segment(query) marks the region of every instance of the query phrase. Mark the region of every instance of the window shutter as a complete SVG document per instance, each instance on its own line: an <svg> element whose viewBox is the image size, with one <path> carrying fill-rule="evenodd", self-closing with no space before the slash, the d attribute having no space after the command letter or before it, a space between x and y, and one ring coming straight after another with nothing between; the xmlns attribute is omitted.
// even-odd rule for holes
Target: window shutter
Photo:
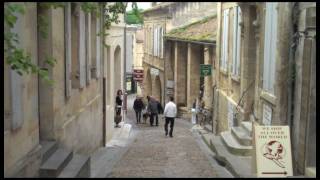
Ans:
<svg viewBox="0 0 320 180"><path fill-rule="evenodd" d="M236 63L237 61L236 66L236 75L239 76L240 74L240 65L241 61L240 63L241 51L241 28L240 23L242 20L242 14L241 9L238 5L237 10L238 16L237 18L238 22L237 20L237 25L238 29L236 30L238 31L237 34L237 56Z"/></svg>
<svg viewBox="0 0 320 180"><path fill-rule="evenodd" d="M264 52L264 59L263 80L263 89L264 89L271 93L274 93L274 89L275 69L276 47L277 29L277 18L276 3L266 3L265 27Z"/></svg>
<svg viewBox="0 0 320 180"><path fill-rule="evenodd" d="M225 45L224 52L225 50L224 55L224 70L227 71L228 63L228 41L229 37L228 39L229 35L229 9L224 10L226 11L225 20L226 20L225 27Z"/></svg>
<svg viewBox="0 0 320 180"><path fill-rule="evenodd" d="M236 63L237 55L237 34L238 30L237 32L238 24L237 26L238 20L238 8L237 6L233 8L234 15L233 20L233 51L232 55L233 53L232 66L232 74L235 75L236 75L236 69L237 63L236 65L237 61Z"/></svg>
<svg viewBox="0 0 320 180"><path fill-rule="evenodd" d="M23 81L22 77L13 70L10 70L11 74L11 89L12 95L11 93L12 109L12 114L11 129L14 130L21 127L23 124L24 119L23 108Z"/></svg>
<svg viewBox="0 0 320 180"><path fill-rule="evenodd" d="M270 66L270 80L269 84L270 92L273 93L274 93L274 89L275 73L275 68L277 44L277 31L278 25L277 27L278 20L277 22L278 16L276 8L277 4L278 3L272 3L272 7L271 11L272 21L271 38L271 43L270 41L271 49Z"/></svg>
<svg viewBox="0 0 320 180"><path fill-rule="evenodd" d="M223 24L222 29L223 29L222 33L222 37L221 41L223 41L219 44L221 44L221 58L220 63L221 61L220 66L221 70L224 70L224 63L225 49L224 51L225 45L225 30L226 24L225 26L226 22L226 11L223 11Z"/></svg>
<svg viewBox="0 0 320 180"><path fill-rule="evenodd" d="M96 36L96 64L95 77L98 79L100 75L100 71L101 55L102 50L101 47L102 49L101 42L102 44L100 36ZM100 23L100 19L101 18L97 17L96 22L96 34L100 33L101 29Z"/></svg>
<svg viewBox="0 0 320 180"><path fill-rule="evenodd" d="M85 17L84 12L80 10L79 15L79 32L80 30L79 37L79 43L80 47L78 52L79 54L79 72L80 84L80 88L83 88L85 85L85 80L86 62L85 64L86 54L85 37L85 28L86 30L85 23Z"/></svg>
<svg viewBox="0 0 320 180"><path fill-rule="evenodd" d="M271 31L270 14L269 3L266 3L266 8L265 21L265 25L264 30L265 28L264 43L264 58L263 75L263 89L268 90L269 80L269 63L270 57L269 59L270 53L270 35Z"/></svg>
<svg viewBox="0 0 320 180"><path fill-rule="evenodd" d="M71 82L71 60L72 62L71 55L72 48L71 43L71 5L72 4L68 3L67 4L65 7L65 94L66 98L69 98L71 95L71 87L72 89Z"/></svg>
<svg viewBox="0 0 320 180"><path fill-rule="evenodd" d="M86 34L85 38L86 48L86 84L88 85L90 83L91 73L91 13L88 13L86 16Z"/></svg>

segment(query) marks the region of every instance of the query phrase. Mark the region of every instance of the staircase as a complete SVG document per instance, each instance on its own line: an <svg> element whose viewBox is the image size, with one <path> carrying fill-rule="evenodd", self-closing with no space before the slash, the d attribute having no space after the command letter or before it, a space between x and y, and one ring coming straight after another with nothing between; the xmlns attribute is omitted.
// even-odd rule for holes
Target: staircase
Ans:
<svg viewBox="0 0 320 180"><path fill-rule="evenodd" d="M244 156L251 156L252 150L252 123L248 121L241 122L241 126L237 127L232 127L230 131L221 132L221 137L222 141L227 148L229 152L235 155Z"/></svg>
<svg viewBox="0 0 320 180"><path fill-rule="evenodd" d="M62 148L58 148L57 142L53 141L41 141L42 148L41 152L42 158L42 163L39 171L40 177L57 177L61 178L90 177L90 157L84 155L76 154L71 151Z"/></svg>

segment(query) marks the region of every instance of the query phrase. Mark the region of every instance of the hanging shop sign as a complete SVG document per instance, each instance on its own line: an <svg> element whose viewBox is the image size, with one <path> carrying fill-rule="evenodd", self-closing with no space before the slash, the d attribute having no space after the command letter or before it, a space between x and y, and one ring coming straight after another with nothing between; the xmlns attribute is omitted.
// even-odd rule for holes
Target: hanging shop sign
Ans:
<svg viewBox="0 0 320 180"><path fill-rule="evenodd" d="M134 81L142 82L144 77L144 70L142 69L134 69L133 71L133 75Z"/></svg>
<svg viewBox="0 0 320 180"><path fill-rule="evenodd" d="M289 126L254 126L255 142L256 159L257 167L257 177L282 177L293 176L292 161L291 144Z"/></svg>

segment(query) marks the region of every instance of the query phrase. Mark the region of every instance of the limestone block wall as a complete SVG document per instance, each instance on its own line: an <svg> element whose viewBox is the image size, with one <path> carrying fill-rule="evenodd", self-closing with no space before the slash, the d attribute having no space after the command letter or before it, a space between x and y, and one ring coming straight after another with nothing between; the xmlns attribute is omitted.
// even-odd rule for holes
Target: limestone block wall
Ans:
<svg viewBox="0 0 320 180"><path fill-rule="evenodd" d="M57 64L51 70L51 75L55 83L53 87L49 88L44 84L40 84L41 98L42 100L51 95L51 103L40 102L40 110L46 111L46 116L41 116L40 123L46 126L47 121L50 124L51 128L43 129L44 134L50 134L40 138L44 140L57 140L60 146L68 149L72 149L75 152L88 154L92 152L97 148L102 146L103 135L102 100L102 80L101 76L97 79L90 78L90 82L86 84L83 89L71 89L70 97L66 99L65 92L65 48L64 44L65 39L64 32L64 16L63 9L58 8L50 11L50 15L49 15L51 26L49 38L49 47L51 50L52 56L57 60ZM51 117L50 120L43 118L47 116Z"/></svg>
<svg viewBox="0 0 320 180"><path fill-rule="evenodd" d="M39 144L39 128L38 105L38 76L33 74L31 75L24 74L23 76L15 75L22 81L17 85L21 87L22 94L16 94L17 90L11 88L12 83L17 83L17 79L13 79L13 72L6 62L4 65L4 177L32 177L37 176L41 158L40 153L41 146ZM18 19L13 29L13 31L17 33L19 37L19 47L26 50L26 52L30 53L32 63L38 64L38 57L37 50L38 46L36 42L37 38L37 7L36 3L27 3L25 7L25 15L18 15ZM14 96L21 98L21 104L17 105L22 107L22 122L21 126L14 130L12 124L13 118L13 110L12 103L12 97Z"/></svg>

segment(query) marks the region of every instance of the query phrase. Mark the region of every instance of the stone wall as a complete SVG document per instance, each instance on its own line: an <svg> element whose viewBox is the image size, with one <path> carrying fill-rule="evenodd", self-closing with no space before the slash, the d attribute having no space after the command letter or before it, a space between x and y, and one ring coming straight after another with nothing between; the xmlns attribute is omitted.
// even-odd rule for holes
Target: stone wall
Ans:
<svg viewBox="0 0 320 180"><path fill-rule="evenodd" d="M38 76L33 74L29 75L24 74L22 77L16 74L15 76L21 80L20 82L15 81L18 79L13 79L14 73L6 63L4 63L4 140L4 177L32 177L37 176L41 158L40 156L39 133L38 101ZM36 3L27 3L25 7L25 15L19 15L17 22L13 30L18 34L19 43L18 47L25 49L30 54L32 62L33 63L37 64L38 60L37 48L38 48L36 41L37 39L37 7ZM22 125L16 129L13 129L12 122L13 124L13 109L18 107L12 107L12 97L15 96L21 99L21 106L23 111L21 112L22 116ZM12 83L20 83L18 84L22 89L22 94L12 94L17 91L11 88Z"/></svg>

